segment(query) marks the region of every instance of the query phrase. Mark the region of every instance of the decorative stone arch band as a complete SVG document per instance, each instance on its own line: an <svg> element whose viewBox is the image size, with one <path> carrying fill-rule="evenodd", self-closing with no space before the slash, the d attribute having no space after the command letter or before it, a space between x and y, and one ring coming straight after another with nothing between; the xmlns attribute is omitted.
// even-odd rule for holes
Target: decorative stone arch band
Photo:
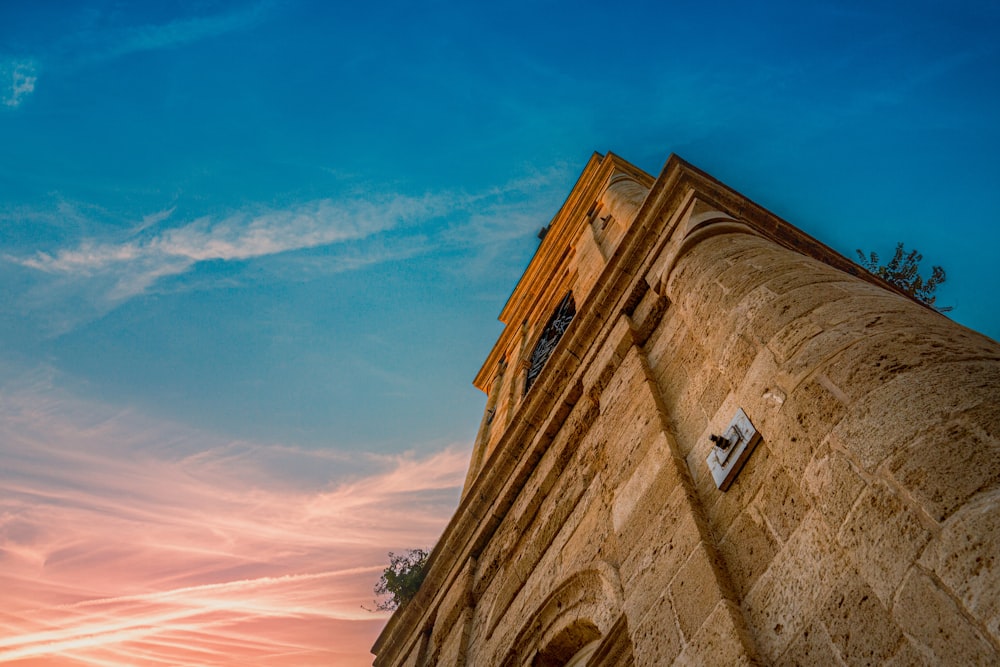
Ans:
<svg viewBox="0 0 1000 667"><path fill-rule="evenodd" d="M551 666L571 664L574 658L584 652L592 652L605 639L614 639L612 631L622 613L623 592L617 571L601 562L596 568L577 572L569 577L553 590L527 619L516 636L510 652L500 664L504 667Z"/></svg>

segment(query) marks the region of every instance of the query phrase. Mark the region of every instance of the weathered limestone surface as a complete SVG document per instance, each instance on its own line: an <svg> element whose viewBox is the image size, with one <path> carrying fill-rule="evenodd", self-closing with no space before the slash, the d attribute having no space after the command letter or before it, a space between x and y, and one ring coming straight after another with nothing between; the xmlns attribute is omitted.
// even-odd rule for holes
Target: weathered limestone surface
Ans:
<svg viewBox="0 0 1000 667"><path fill-rule="evenodd" d="M1000 345L903 296L816 241L674 156L655 180L616 156L592 157L500 316L507 326L475 381L489 397L461 505L431 556L428 578L418 596L391 618L374 649L377 665L729 665L1000 664ZM708 436L722 433L741 407L763 438L728 491L718 491L705 462L713 446ZM557 306L570 292L577 312L526 393L527 369Z"/></svg>

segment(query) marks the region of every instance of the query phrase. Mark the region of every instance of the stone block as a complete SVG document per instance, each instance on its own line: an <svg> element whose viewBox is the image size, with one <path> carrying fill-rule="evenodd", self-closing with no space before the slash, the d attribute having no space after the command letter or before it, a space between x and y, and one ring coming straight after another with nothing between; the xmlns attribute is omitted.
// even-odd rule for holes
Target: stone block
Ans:
<svg viewBox="0 0 1000 667"><path fill-rule="evenodd" d="M719 543L718 550L723 559L737 594L741 599L747 594L771 563L778 551L780 545L765 524L764 517L752 506L738 516L725 536Z"/></svg>
<svg viewBox="0 0 1000 667"><path fill-rule="evenodd" d="M748 415L753 414L756 420L755 425L763 433L767 425L767 420L780 409L790 392L776 382L777 363L772 352L765 347L760 347L742 381L733 392L740 398L740 406L744 408Z"/></svg>
<svg viewBox="0 0 1000 667"><path fill-rule="evenodd" d="M904 373L874 390L855 404L851 411L834 429L842 443L866 469L872 471L887 458L907 446L932 424L948 418L955 413L970 410L979 404L996 404L996 388L1000 386L1000 366L994 362L969 361L961 363L945 364Z"/></svg>
<svg viewBox="0 0 1000 667"><path fill-rule="evenodd" d="M473 587L474 595L479 596L490 586L494 579L504 571L511 551L516 543L518 534L512 520L501 524L500 528L493 534L493 538L488 544L477 560L475 576Z"/></svg>
<svg viewBox="0 0 1000 667"><path fill-rule="evenodd" d="M927 667L931 667L938 664L922 651L916 648L912 642L904 636L897 647L895 653L882 664L882 667L910 667L926 665Z"/></svg>
<svg viewBox="0 0 1000 667"><path fill-rule="evenodd" d="M838 529L845 519L854 503L866 484L854 466L842 451L831 447L831 442L837 443L836 438L832 433L819 448L807 467L801 481L801 487L810 497L814 506L818 509L833 530Z"/></svg>
<svg viewBox="0 0 1000 667"><path fill-rule="evenodd" d="M724 288L717 283L701 284L696 288L699 292L692 293L687 291L679 292L669 288L667 295L676 305L688 322L707 323L711 318L706 314L723 311L727 306L727 295Z"/></svg>
<svg viewBox="0 0 1000 667"><path fill-rule="evenodd" d="M732 391L732 387L725 377L715 370L711 369L704 373L699 379L702 390L698 396L692 403L699 408L707 418L712 418Z"/></svg>
<svg viewBox="0 0 1000 667"><path fill-rule="evenodd" d="M585 392L589 394L602 391L607 381L625 358L632 343L632 333L627 317L621 316L616 319L608 337L592 357L587 359L588 366L583 375L582 382Z"/></svg>
<svg viewBox="0 0 1000 667"><path fill-rule="evenodd" d="M733 292L746 294L755 292L768 282L775 277L776 273L785 274L795 271L797 267L791 266L778 266L768 265L763 262L754 262L745 256L736 256L730 255L729 259L734 262L732 266L720 273L716 281L726 289ZM760 267L754 264L766 264ZM774 294L769 289L768 294Z"/></svg>
<svg viewBox="0 0 1000 667"><path fill-rule="evenodd" d="M715 283L720 275L731 266L731 262L727 257L730 250L719 245L715 239L707 239L700 244L696 251L684 254L672 269L667 287L669 293L686 294L703 289Z"/></svg>
<svg viewBox="0 0 1000 667"><path fill-rule="evenodd" d="M460 667L467 664L467 637L471 620L471 610L466 608L450 627L446 626L446 633L433 655L430 664L445 664Z"/></svg>
<svg viewBox="0 0 1000 667"><path fill-rule="evenodd" d="M683 645L675 614L665 594L661 591L653 603L648 606L648 613L644 614L635 626L630 621L629 628L636 667L659 667L673 664L682 649Z"/></svg>
<svg viewBox="0 0 1000 667"><path fill-rule="evenodd" d="M825 304L834 303L848 295L845 291L828 283L821 285L807 285L779 294L772 293L772 298L758 310L752 322L746 328L746 333L761 342L766 344L780 331L789 326L796 320L803 319L814 309Z"/></svg>
<svg viewBox="0 0 1000 667"><path fill-rule="evenodd" d="M649 289L629 316L634 338L637 344L644 345L657 328L668 307L668 300L653 289Z"/></svg>
<svg viewBox="0 0 1000 667"><path fill-rule="evenodd" d="M602 461L606 463L605 477L610 488L617 489L626 485L636 469L644 462L653 462L648 458L650 449L656 443L663 442L665 437L662 423L656 411L656 403L649 385L644 382L636 386L632 397L633 403L630 407L620 406L606 421L599 453ZM660 449L659 461L669 460L668 449ZM636 405L640 403L648 408L648 410Z"/></svg>
<svg viewBox="0 0 1000 667"><path fill-rule="evenodd" d="M908 570L930 538L929 534L909 507L884 483L877 482L866 486L837 534L837 541L847 550L861 575L885 606L890 606L894 593Z"/></svg>
<svg viewBox="0 0 1000 667"><path fill-rule="evenodd" d="M819 443L842 418L847 412L847 405L842 401L843 396L839 389L823 376L819 375L798 385L788 396L781 409L784 414L797 425L808 438L810 442Z"/></svg>
<svg viewBox="0 0 1000 667"><path fill-rule="evenodd" d="M738 233L717 236L704 242L712 245L713 258L731 264L739 262L748 267L758 267L765 263L770 264L773 260L773 247L769 241L754 235Z"/></svg>
<svg viewBox="0 0 1000 667"><path fill-rule="evenodd" d="M759 578L744 598L742 604L746 612L747 620L762 658L773 663L800 634L827 597L830 581L836 581L846 565L843 555L837 550L822 519L813 511L808 513L791 538L771 560L768 568Z"/></svg>
<svg viewBox="0 0 1000 667"><path fill-rule="evenodd" d="M601 503L595 486L594 493L588 495L579 505L564 528L573 530L560 548L560 564L562 568L571 571L585 568L587 564L599 559L603 548L612 536L607 506Z"/></svg>
<svg viewBox="0 0 1000 667"><path fill-rule="evenodd" d="M910 568L893 606L892 617L902 630L933 663L956 665L1000 665L1000 654L964 616L952 597L938 587L931 578L915 568Z"/></svg>
<svg viewBox="0 0 1000 667"><path fill-rule="evenodd" d="M720 601L716 606L697 634L685 648L674 664L679 666L710 665L724 665L731 666L759 664L750 652L741 628L740 610L728 602Z"/></svg>
<svg viewBox="0 0 1000 667"><path fill-rule="evenodd" d="M767 287L776 294L783 294L801 287L829 283L839 285L846 282L844 275L814 261L802 261L795 270L788 271L777 275L766 283Z"/></svg>
<svg viewBox="0 0 1000 667"><path fill-rule="evenodd" d="M719 372L729 386L737 386L742 383L753 362L757 355L764 346L758 344L748 334L742 334L735 336L724 350L719 360Z"/></svg>
<svg viewBox="0 0 1000 667"><path fill-rule="evenodd" d="M759 492L754 502L772 530L782 542L787 541L791 535L795 531L810 507L808 502L797 486L782 469L778 468L774 472L772 477L762 484Z"/></svg>
<svg viewBox="0 0 1000 667"><path fill-rule="evenodd" d="M846 281L837 287L850 295L847 301L824 303L813 312L811 318L823 327L834 327L847 323L854 325L859 323L870 333L875 334L895 326L902 321L911 321L916 317L926 316L937 317L922 307L903 297L899 296L867 283L855 281Z"/></svg>
<svg viewBox="0 0 1000 667"><path fill-rule="evenodd" d="M569 478L565 484L561 484L555 488L540 512L539 520L534 523L525 539L519 546L518 559L537 560L549 547L557 536L569 523L571 514L576 514L581 503L585 503L585 494L596 494L602 481L593 484L585 475L573 478Z"/></svg>
<svg viewBox="0 0 1000 667"><path fill-rule="evenodd" d="M703 416L700 410L687 411L682 409L686 398L690 392L693 380L687 367L675 358L669 363L661 367L653 367L652 373L667 411L669 414L680 416L690 412Z"/></svg>
<svg viewBox="0 0 1000 667"><path fill-rule="evenodd" d="M792 479L802 479L822 440L813 438L799 427L797 423L782 418L786 415L780 415L772 421L772 426L765 435L770 436L773 460L783 468Z"/></svg>
<svg viewBox="0 0 1000 667"><path fill-rule="evenodd" d="M702 543L694 550L668 586L668 592L684 637L687 641L691 641L708 616L722 599L722 595L717 578L716 566L713 562L713 557Z"/></svg>
<svg viewBox="0 0 1000 667"><path fill-rule="evenodd" d="M516 547L512 550L497 580L497 592L494 601L489 624L491 632L511 610L511 606L529 578L542 570L541 560L549 551L557 535L567 524L567 520L576 508L581 498L591 487L586 467L577 465L568 467L569 473L561 476L549 494L542 500L534 519L520 535ZM599 487L593 487L595 495Z"/></svg>
<svg viewBox="0 0 1000 667"><path fill-rule="evenodd" d="M672 425L679 451L692 451L696 442L702 437L705 432L708 425L708 418L699 410L692 410L683 412Z"/></svg>
<svg viewBox="0 0 1000 667"><path fill-rule="evenodd" d="M454 579L441 599L436 612L438 625L450 626L472 603L471 591L475 563L470 560L463 565L461 571Z"/></svg>
<svg viewBox="0 0 1000 667"><path fill-rule="evenodd" d="M720 492L715 483L710 470L706 464L707 450L704 444L710 432L706 431L697 436L693 441L685 441L683 445L679 444L683 451L687 451L685 461L695 488L696 493L703 505L711 504Z"/></svg>
<svg viewBox="0 0 1000 667"><path fill-rule="evenodd" d="M923 432L911 446L897 453L887 464L892 476L907 490L922 509L939 522L944 520L975 494L989 492L1000 487L1000 443L988 437L977 427L959 418L932 426ZM999 403L992 409L1000 411Z"/></svg>
<svg viewBox="0 0 1000 667"><path fill-rule="evenodd" d="M898 376L916 369L942 363L967 359L970 355L967 350L954 350L947 341L928 337L927 326L917 326L909 322L889 330L866 337L839 353L835 359L824 365L824 372L853 399L858 399Z"/></svg>
<svg viewBox="0 0 1000 667"><path fill-rule="evenodd" d="M651 487L656 487L650 499L652 507L647 509L647 513L657 512L662 508L664 499L681 483L665 434L661 432L657 436L641 461L632 468L631 475L624 484L619 485L615 490L612 508L612 518L615 531L621 533L638 504L651 492Z"/></svg>
<svg viewBox="0 0 1000 667"><path fill-rule="evenodd" d="M776 352L776 357L782 365L778 378L783 385L792 389L815 372L825 367L826 363L835 358L840 352L864 337L864 332L855 327L846 325L835 328L824 328L811 322L812 326L802 325L810 335L804 338L784 359Z"/></svg>
<svg viewBox="0 0 1000 667"><path fill-rule="evenodd" d="M780 330L768 341L767 346L779 363L785 363L807 341L823 332L823 328L806 318L801 318L791 322Z"/></svg>
<svg viewBox="0 0 1000 667"><path fill-rule="evenodd" d="M814 621L809 624L796 636L787 649L775 662L775 667L816 667L841 666L845 664L839 657L831 639L824 626L820 623Z"/></svg>
<svg viewBox="0 0 1000 667"><path fill-rule="evenodd" d="M900 631L891 620L887 608L881 604L868 585L852 572L841 579L841 584L832 593L819 615L827 630L829 637L837 648L841 659L848 665L879 665L894 653L902 637Z"/></svg>
<svg viewBox="0 0 1000 667"><path fill-rule="evenodd" d="M701 536L693 516L685 507L685 496L679 488L665 508L669 514L650 520L648 529L640 534L634 534L629 542L622 545L622 560L620 570L629 618L641 618L654 601L665 591L669 583L701 541Z"/></svg>
<svg viewBox="0 0 1000 667"><path fill-rule="evenodd" d="M729 302L724 310L718 310L712 313L711 325L705 336L709 348L716 350L724 350L729 347L734 337L745 334L747 328L759 312L775 295L765 287L753 288L752 284L741 284L731 285L723 284ZM751 336L751 341L756 342L755 338Z"/></svg>
<svg viewBox="0 0 1000 667"><path fill-rule="evenodd" d="M684 337L688 335L686 325L682 317L678 315L672 306L668 306L659 322L643 343L644 350L651 365L655 366L673 356L673 351L681 348Z"/></svg>
<svg viewBox="0 0 1000 667"><path fill-rule="evenodd" d="M994 643L1000 644L1000 491L979 498L952 515L943 526L940 535L930 543L921 556L920 565L935 574L954 594L972 617L976 618L993 638Z"/></svg>

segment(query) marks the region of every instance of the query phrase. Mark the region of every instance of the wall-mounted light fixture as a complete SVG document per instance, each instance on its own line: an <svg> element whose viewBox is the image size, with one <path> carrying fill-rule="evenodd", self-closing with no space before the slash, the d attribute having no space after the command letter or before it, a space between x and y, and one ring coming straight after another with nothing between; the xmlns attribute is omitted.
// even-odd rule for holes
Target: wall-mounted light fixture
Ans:
<svg viewBox="0 0 1000 667"><path fill-rule="evenodd" d="M727 490L734 480L758 443L762 438L741 407L730 423L723 435L711 434L710 439L714 445L711 450L706 461L718 488L723 491Z"/></svg>

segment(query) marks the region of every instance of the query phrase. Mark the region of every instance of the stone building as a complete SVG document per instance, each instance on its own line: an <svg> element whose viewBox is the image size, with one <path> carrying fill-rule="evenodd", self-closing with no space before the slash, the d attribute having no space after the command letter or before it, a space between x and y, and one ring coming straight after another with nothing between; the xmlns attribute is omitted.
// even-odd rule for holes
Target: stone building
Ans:
<svg viewBox="0 0 1000 667"><path fill-rule="evenodd" d="M430 557L428 577L418 595L391 618L375 646L375 665L525 665L816 664L1000 664L1000 345L908 298L827 247L679 158L671 157L657 179L613 155L592 156L500 315L505 328L474 382L489 396L460 505Z"/></svg>

